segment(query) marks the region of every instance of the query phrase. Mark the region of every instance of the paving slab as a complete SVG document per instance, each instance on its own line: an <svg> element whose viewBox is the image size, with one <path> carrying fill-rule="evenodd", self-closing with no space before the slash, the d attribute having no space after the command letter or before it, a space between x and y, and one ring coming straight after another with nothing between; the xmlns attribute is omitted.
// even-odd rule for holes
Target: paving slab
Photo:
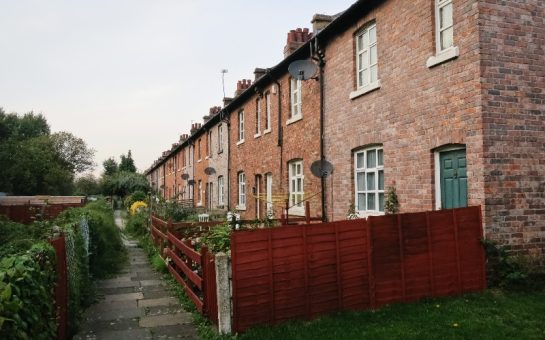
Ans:
<svg viewBox="0 0 545 340"><path fill-rule="evenodd" d="M132 281L127 281L107 282L102 282L98 284L98 288L117 288L132 287L136 287L140 286L139 282L137 281Z"/></svg>
<svg viewBox="0 0 545 340"><path fill-rule="evenodd" d="M131 300L129 301L125 301L107 302L101 301L95 304L90 306L87 310L87 312L99 313L104 311L113 310L132 309L138 309L137 301L135 300Z"/></svg>
<svg viewBox="0 0 545 340"><path fill-rule="evenodd" d="M151 280L142 280L141 279L140 284L142 287L151 286L158 286L163 285L164 287L165 283L162 280L158 279L155 279Z"/></svg>
<svg viewBox="0 0 545 340"><path fill-rule="evenodd" d="M140 327L150 328L152 327L167 326L185 324L190 324L192 321L191 313L183 312L181 313L172 314L154 315L141 317L139 323Z"/></svg>
<svg viewBox="0 0 545 340"><path fill-rule="evenodd" d="M145 316L159 315L168 314L173 314L177 313L184 312L184 310L182 306L156 306L154 307L147 307L143 308Z"/></svg>
<svg viewBox="0 0 545 340"><path fill-rule="evenodd" d="M144 298L143 293L138 292L136 293L117 294L113 295L105 295L104 298L104 302L113 302L124 301L139 300Z"/></svg>
<svg viewBox="0 0 545 340"><path fill-rule="evenodd" d="M164 298L150 299L146 299L138 300L137 304L139 308L146 307L167 306L175 306L180 305L179 301L176 298L172 297L166 297Z"/></svg>
<svg viewBox="0 0 545 340"><path fill-rule="evenodd" d="M121 294L138 292L137 288L141 288L139 287L122 287L118 288L99 288L98 291L100 294L107 295Z"/></svg>
<svg viewBox="0 0 545 340"><path fill-rule="evenodd" d="M96 339L105 340L150 340L154 338L150 329L141 328L136 329L125 330L111 331L101 331L97 333L79 334L72 339L77 340L92 340Z"/></svg>
<svg viewBox="0 0 545 340"><path fill-rule="evenodd" d="M81 327L82 331L89 331L91 330L95 332L104 331L113 331L120 330L135 329L139 328L139 318L129 318L131 319L109 320L97 320L84 323Z"/></svg>
<svg viewBox="0 0 545 340"><path fill-rule="evenodd" d="M84 313L84 320L90 322L97 321L101 321L119 320L126 319L139 318L144 316L146 312L143 308L129 308L127 309L116 309L104 310L99 313Z"/></svg>
<svg viewBox="0 0 545 340"><path fill-rule="evenodd" d="M173 326L162 326L154 328L149 328L153 335L153 339L167 340L168 339L198 339L197 333L195 329L192 325L177 325Z"/></svg>

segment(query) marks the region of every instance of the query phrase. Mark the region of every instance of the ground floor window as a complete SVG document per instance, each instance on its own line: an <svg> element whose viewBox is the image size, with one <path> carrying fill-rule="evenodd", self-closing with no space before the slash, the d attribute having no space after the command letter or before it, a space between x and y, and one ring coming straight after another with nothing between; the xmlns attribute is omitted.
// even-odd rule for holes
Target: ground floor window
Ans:
<svg viewBox="0 0 545 340"><path fill-rule="evenodd" d="M383 150L383 146L376 146L359 150L354 153L354 172L355 194L355 206L357 211L360 216L364 216L376 214L382 214L384 211L384 173Z"/></svg>
<svg viewBox="0 0 545 340"><path fill-rule="evenodd" d="M218 179L218 204L219 206L223 206L224 204L224 180L223 176L219 176Z"/></svg>
<svg viewBox="0 0 545 340"><path fill-rule="evenodd" d="M244 172L240 172L238 175L238 208L241 209L245 209L246 203L246 189L245 176Z"/></svg>
<svg viewBox="0 0 545 340"><path fill-rule="evenodd" d="M289 169L289 197L290 213L304 213L304 207L303 203L304 199L304 185L303 164L303 160L299 160L290 162L288 167Z"/></svg>

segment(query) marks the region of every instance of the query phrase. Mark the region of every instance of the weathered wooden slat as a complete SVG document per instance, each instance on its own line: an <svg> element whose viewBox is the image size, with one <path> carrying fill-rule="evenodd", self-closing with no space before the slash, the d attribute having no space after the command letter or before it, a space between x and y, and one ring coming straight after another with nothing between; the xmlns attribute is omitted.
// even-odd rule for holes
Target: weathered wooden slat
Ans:
<svg viewBox="0 0 545 340"><path fill-rule="evenodd" d="M178 269L182 270L182 271L192 283L196 285L196 287L200 290L202 290L203 284L203 279L200 277L189 268L186 263L185 263L170 249L168 249L167 253L168 255L176 265Z"/></svg>
<svg viewBox="0 0 545 340"><path fill-rule="evenodd" d="M201 254L192 249L187 245L185 244L174 235L172 233L168 233L168 240L179 250L185 255L189 257L191 260L197 264L201 265Z"/></svg>

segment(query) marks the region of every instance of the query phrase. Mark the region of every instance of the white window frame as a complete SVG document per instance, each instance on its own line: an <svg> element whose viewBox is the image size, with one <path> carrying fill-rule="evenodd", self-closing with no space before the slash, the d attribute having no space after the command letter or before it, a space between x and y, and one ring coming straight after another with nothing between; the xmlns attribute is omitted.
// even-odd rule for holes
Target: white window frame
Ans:
<svg viewBox="0 0 545 340"><path fill-rule="evenodd" d="M257 138L261 136L261 100L262 99L258 98L256 100L256 130L254 136L254 138Z"/></svg>
<svg viewBox="0 0 545 340"><path fill-rule="evenodd" d="M218 127L218 154L222 152L223 152L223 142L224 138L223 131L223 124L219 124Z"/></svg>
<svg viewBox="0 0 545 340"><path fill-rule="evenodd" d="M265 108L266 112L265 119L266 119L265 123L265 127L264 134L271 132L271 97L270 93L266 93L265 96Z"/></svg>
<svg viewBox="0 0 545 340"><path fill-rule="evenodd" d="M243 172L239 172L237 176L238 178L238 204L236 208L238 210L246 210L246 190L245 173Z"/></svg>
<svg viewBox="0 0 545 340"><path fill-rule="evenodd" d="M296 160L288 163L289 193L289 207L290 205L289 213L295 215L304 215L305 211L304 198L304 175L303 160Z"/></svg>
<svg viewBox="0 0 545 340"><path fill-rule="evenodd" d="M237 145L244 143L244 136L245 138L244 131L244 111L239 111L238 114L238 140Z"/></svg>
<svg viewBox="0 0 545 340"><path fill-rule="evenodd" d="M454 40L454 4L452 0L435 0L435 48L436 54L428 59L426 63L427 67L430 68L455 58L459 56L459 48L455 45ZM449 5L452 6L452 25L441 27L441 9ZM442 33L452 28L452 45L445 48L442 47L441 43L442 37Z"/></svg>
<svg viewBox="0 0 545 340"><path fill-rule="evenodd" d="M354 199L356 211L359 217L364 217L384 214L384 203L385 199L384 180L384 155L383 146L374 146L358 150L354 152L354 172L353 176L354 182L354 190L355 194ZM375 163L373 167L369 167L368 160L368 153L375 151ZM369 208L367 197L370 194L374 195L375 199L374 207L370 209ZM368 186L368 175L373 173L374 179L373 184L374 188L370 190ZM358 174L362 174L363 178L363 189L358 186ZM364 200L363 204L364 210L360 209L360 195L364 195ZM379 182L380 173L382 173L383 178L382 189L380 189ZM363 164L358 164L358 156L363 154ZM379 150L382 154L382 164L379 163ZM382 193L382 210L380 210L380 196Z"/></svg>
<svg viewBox="0 0 545 340"><path fill-rule="evenodd" d="M266 211L267 217L273 216L274 212L274 210L272 198L272 194L273 182L272 173L267 173L265 176L266 197Z"/></svg>
<svg viewBox="0 0 545 340"><path fill-rule="evenodd" d="M287 122L288 125L302 119L302 81L291 77L290 82L290 117Z"/></svg>
<svg viewBox="0 0 545 340"><path fill-rule="evenodd" d="M356 65L356 90L350 93L350 99L353 99L367 93L379 88L381 87L378 65L378 34L376 22L373 22L362 29L355 35L356 53L355 59ZM372 70L376 72L373 74Z"/></svg>
<svg viewBox="0 0 545 340"><path fill-rule="evenodd" d="M201 206L202 206L202 180L198 180L198 205Z"/></svg>
<svg viewBox="0 0 545 340"><path fill-rule="evenodd" d="M207 141L207 157L205 158L211 158L212 156L212 135L213 131L211 130L210 129L207 133L208 136Z"/></svg>
<svg viewBox="0 0 545 340"><path fill-rule="evenodd" d="M218 205L220 206L224 206L224 178L223 176L219 176L218 179Z"/></svg>

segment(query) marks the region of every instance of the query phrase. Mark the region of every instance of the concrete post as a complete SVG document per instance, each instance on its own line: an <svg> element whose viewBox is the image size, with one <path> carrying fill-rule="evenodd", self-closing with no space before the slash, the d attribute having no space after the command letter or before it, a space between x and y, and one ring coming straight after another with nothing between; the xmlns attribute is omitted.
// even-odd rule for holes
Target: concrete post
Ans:
<svg viewBox="0 0 545 340"><path fill-rule="evenodd" d="M231 297L230 280L229 256L224 253L219 253L215 255L216 277L218 312L218 330L220 334L231 334L232 328L231 321Z"/></svg>

